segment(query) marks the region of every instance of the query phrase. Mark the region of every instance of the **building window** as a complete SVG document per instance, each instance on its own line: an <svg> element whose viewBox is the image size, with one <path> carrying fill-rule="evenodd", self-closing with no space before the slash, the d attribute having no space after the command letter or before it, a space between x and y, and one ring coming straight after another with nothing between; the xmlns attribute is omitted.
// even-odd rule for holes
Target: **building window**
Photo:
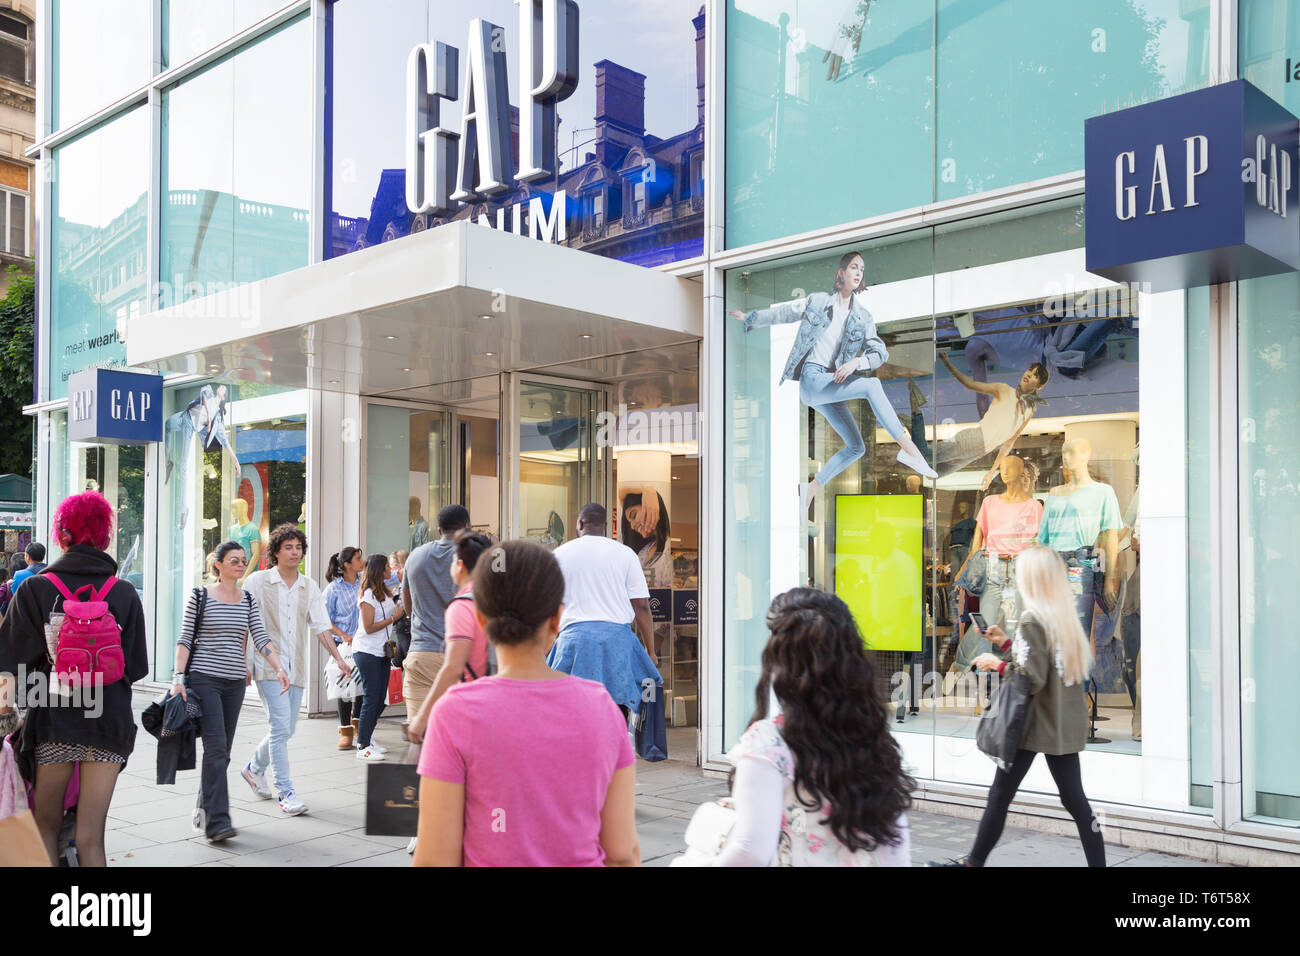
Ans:
<svg viewBox="0 0 1300 956"><path fill-rule="evenodd" d="M0 76L29 86L34 84L34 75L30 23L23 18L0 11Z"/></svg>
<svg viewBox="0 0 1300 956"><path fill-rule="evenodd" d="M29 223L27 194L6 189L0 188L0 215L4 215L3 224L4 228L0 231L0 250L15 255L25 256L29 255L28 241Z"/></svg>
<svg viewBox="0 0 1300 956"><path fill-rule="evenodd" d="M604 235L606 219L606 192L603 185L582 194L583 237L588 238L598 237Z"/></svg>

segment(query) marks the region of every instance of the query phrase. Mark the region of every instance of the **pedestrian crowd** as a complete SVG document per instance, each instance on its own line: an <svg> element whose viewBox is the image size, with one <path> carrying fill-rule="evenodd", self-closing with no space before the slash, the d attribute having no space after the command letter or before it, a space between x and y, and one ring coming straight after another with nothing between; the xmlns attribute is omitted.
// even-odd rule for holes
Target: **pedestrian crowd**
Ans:
<svg viewBox="0 0 1300 956"><path fill-rule="evenodd" d="M497 541L471 529L467 509L451 504L437 515L436 536L412 534L410 553L369 554L350 546L329 557L325 589L301 571L308 536L294 523L270 530L265 569L251 570L245 543L224 541L206 559L210 583L183 595L183 621L175 645L173 686L155 705L170 746L159 749L159 776L196 766L195 744L202 743L198 822L213 844L237 838L227 788L232 758L243 782L290 817L309 812L292 779L289 753L317 643L328 657L329 689L338 706L339 748L370 764L402 757L419 775L418 834L409 847L416 865L633 866L641 862L635 818L636 760L628 722L660 687L645 577L634 552L608 535L605 508L591 503L580 511L577 537L552 552L532 541ZM730 798L699 808L688 829L681 865L910 865L907 812L914 786L904 767L873 657L844 601L820 591L798 587L773 599L751 723L728 757L733 766ZM149 674L144 607L108 552L115 514L103 495L90 491L64 499L52 520L59 556L46 567L44 547L30 545L26 570L9 585L0 633L0 738L29 789L32 815L48 858L57 863L67 807L75 803L75 842L79 866L105 866L104 830L118 774L134 750L136 731L131 685ZM1030 547L1017 565L1017 585L1028 608L1013 639L991 626L985 636L1001 651L975 660L981 670L1018 674L1029 696L1020 748L998 770L971 854L945 865L982 866L1000 835L1010 801L1038 753L1042 753L1078 828L1089 865L1104 865L1104 846L1079 778L1084 685L1092 657L1077 622L1061 559L1046 548ZM379 717L396 691L405 699L408 744L393 754L374 737ZM267 731L251 753L232 752L248 686L256 687ZM18 709L18 678L41 674L55 691ZM102 682L102 707L70 706L82 684ZM186 712L194 715L189 738L175 733Z"/></svg>

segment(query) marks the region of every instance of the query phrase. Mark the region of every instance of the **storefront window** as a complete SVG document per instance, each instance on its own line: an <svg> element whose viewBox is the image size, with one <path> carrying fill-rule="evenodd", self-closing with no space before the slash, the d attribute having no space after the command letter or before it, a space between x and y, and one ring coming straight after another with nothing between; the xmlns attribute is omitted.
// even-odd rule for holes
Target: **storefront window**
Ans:
<svg viewBox="0 0 1300 956"><path fill-rule="evenodd" d="M854 0L799 5L783 0L728 0L726 242L733 247L1082 169L1084 119L1118 106L1166 96L1205 84L1208 77L1208 29L1210 4L1160 0L1099 4L1077 0L1047 4L1029 0L934 0L902 4Z"/></svg>
<svg viewBox="0 0 1300 956"><path fill-rule="evenodd" d="M208 0L162 0L163 26L162 32L164 68L180 64L207 50L286 5L284 0L228 0L222 3L213 3Z"/></svg>
<svg viewBox="0 0 1300 956"><path fill-rule="evenodd" d="M512 110L519 107L519 7L511 0L390 0L381 17L363 0L339 0L329 6L331 115L329 256L340 255L456 220L482 219L496 227L499 211L506 228L512 228L515 205L521 205L522 230L529 230L530 201L538 196L548 216L557 216L554 196L565 195L565 235L554 242L650 267L696 256L703 251L703 175L704 18L698 0L662 0L654 4L582 5L580 19L580 72L576 89L554 109L558 169L547 179L518 184L489 202L460 206L450 214L412 213L406 200L406 71L408 56L417 43L441 41L459 49L458 99L440 103L440 125L457 131L467 94L464 75L469 24L476 16L502 28ZM609 192L613 208L593 212L588 196L597 187ZM512 156L507 175L517 172L517 156Z"/></svg>
<svg viewBox="0 0 1300 956"><path fill-rule="evenodd" d="M146 5L137 0L55 0L51 3L54 56L53 125L57 130L107 106L148 81L151 58Z"/></svg>
<svg viewBox="0 0 1300 956"><path fill-rule="evenodd" d="M408 407L371 403L367 406L365 550L367 554L409 551L438 537L436 518L439 510L452 502L450 413L443 411L418 411Z"/></svg>
<svg viewBox="0 0 1300 956"><path fill-rule="evenodd" d="M295 269L308 263L312 147L311 132L311 29L305 17L164 92L163 100L163 187L159 308Z"/></svg>
<svg viewBox="0 0 1300 956"><path fill-rule="evenodd" d="M1210 543L1211 470L1219 464L1211 452L1213 386L1210 360L1211 320L1209 287L1187 290L1187 525L1188 559L1187 618L1190 661L1188 673L1190 753L1191 772L1190 805L1206 810L1213 808L1213 684L1214 668L1211 652L1211 614L1207 613L1207 595L1212 594L1212 564L1216 557Z"/></svg>
<svg viewBox="0 0 1300 956"><path fill-rule="evenodd" d="M179 633L185 598L193 587L208 581L205 558L220 543L229 539L244 542L249 559L248 573L269 567L266 550L271 529L287 521L306 530L306 393L301 391L271 392L231 383L212 382L167 390L165 394L166 419L162 451L158 522L160 558L156 615L159 636L154 668L157 679L170 679L175 636Z"/></svg>
<svg viewBox="0 0 1300 956"><path fill-rule="evenodd" d="M51 297L49 399L67 396L67 378L74 372L96 366L125 366L127 322L146 307L146 240L149 136L147 109L136 109L53 150L55 178L52 184L53 224L51 239L54 267Z"/></svg>
<svg viewBox="0 0 1300 956"><path fill-rule="evenodd" d="M1295 439L1300 430L1300 282L1294 273L1242 282L1238 285L1239 356L1238 360L1240 433L1239 462L1240 605L1242 698L1241 702L1244 816L1300 821L1300 761L1296 760L1295 728L1300 720L1300 702L1289 680L1300 665L1300 651L1294 638L1292 597L1296 586L1284 555L1300 530L1297 484L1300 479L1300 453Z"/></svg>
<svg viewBox="0 0 1300 956"><path fill-rule="evenodd" d="M847 601L876 656L897 733L913 771L940 779L987 784L993 770L972 739L990 688L970 667L984 646L969 613L1013 632L1024 606L1015 589L1015 555L1036 540L1061 554L1095 660L1087 687L1089 719L1073 732L1103 760L1129 756L1094 787L1098 798L1174 807L1189 805L1189 656L1186 638L1188 578L1186 327L1191 305L1182 291L1155 295L1099 281L1084 270L1082 207L1073 199L729 272L727 337L727 490L724 745L735 742L752 707L767 603L776 594L799 584L832 591ZM1159 595L1163 641L1142 642L1142 595Z"/></svg>

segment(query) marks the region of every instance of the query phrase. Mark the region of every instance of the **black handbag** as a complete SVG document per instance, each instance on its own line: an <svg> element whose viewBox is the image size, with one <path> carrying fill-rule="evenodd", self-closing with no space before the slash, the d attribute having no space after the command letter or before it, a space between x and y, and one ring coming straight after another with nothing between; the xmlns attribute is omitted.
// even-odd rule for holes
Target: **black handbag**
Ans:
<svg viewBox="0 0 1300 956"><path fill-rule="evenodd" d="M405 659L409 653L411 641L411 615L405 614L391 626L392 638L386 642L386 652L390 658L392 666L402 667ZM400 589L394 596L394 601L400 605Z"/></svg>
<svg viewBox="0 0 1300 956"><path fill-rule="evenodd" d="M1024 737L1030 698L1030 684L1028 675L1018 669L1007 668L988 708L981 717L976 730L976 741L978 748L992 759L1003 770L1009 769L1019 750Z"/></svg>

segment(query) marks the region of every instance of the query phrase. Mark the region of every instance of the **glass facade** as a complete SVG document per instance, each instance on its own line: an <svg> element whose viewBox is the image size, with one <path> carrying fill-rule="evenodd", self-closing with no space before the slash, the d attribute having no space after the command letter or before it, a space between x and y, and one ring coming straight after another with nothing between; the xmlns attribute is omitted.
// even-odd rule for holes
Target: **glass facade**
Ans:
<svg viewBox="0 0 1300 956"><path fill-rule="evenodd" d="M53 39L53 87L51 124L53 128L62 128L108 106L146 83L150 77L150 58L149 3L145 0L52 0L50 5Z"/></svg>
<svg viewBox="0 0 1300 956"><path fill-rule="evenodd" d="M364 0L340 0L330 6L328 84L332 92L328 256L336 256L460 218L512 229L517 206L523 223L529 222L534 198L547 217L557 217L557 196L564 195L564 235L554 242L650 267L700 255L703 250L703 191L704 17L698 0L663 0L654 4L583 3L580 10L580 70L576 90L553 111L558 167L548 179L514 184L502 194L445 216L411 212L406 200L406 76L408 55L417 43L439 41L458 48L462 72L468 59L467 27L476 16L500 27L512 106L510 159L505 175L514 176L518 151L519 12L512 0L389 0L381 19ZM458 74L459 100L440 103L440 125L457 131L467 94L464 72Z"/></svg>
<svg viewBox="0 0 1300 956"><path fill-rule="evenodd" d="M160 308L308 265L312 146L311 131L311 25L304 17L164 92Z"/></svg>
<svg viewBox="0 0 1300 956"><path fill-rule="evenodd" d="M1093 278L1084 271L1082 205L1071 199L733 271L727 275L727 420L725 590L731 598L724 637L724 747L738 739L752 706L769 598L793 586L814 586L844 597L878 659L908 760L921 776L970 783L988 783L993 767L973 746L974 728L989 693L970 665L986 647L970 623L973 610L1012 633L1023 605L1015 593L1015 555L1035 539L1063 555L1095 661L1089 686L1089 750L1132 758L1090 786L1100 799L1175 807L1190 807L1189 719L1208 719L1204 694L1189 702L1187 616L1189 514L1181 490L1187 479L1186 324L1203 310L1184 292L1153 295ZM1159 602L1163 639L1142 650L1142 595ZM1143 754L1159 765L1177 756L1182 780L1141 773ZM866 287L849 294L846 316L835 319L837 289L846 289L857 267ZM830 371L867 356L874 372L836 379ZM927 461L939 474L933 485L920 474Z"/></svg>
<svg viewBox="0 0 1300 956"><path fill-rule="evenodd" d="M65 398L70 374L97 365L109 367L125 365L127 321L147 306L146 281L149 158L148 111L136 108L52 151L54 179L51 185L53 278L50 290L53 321L50 325L48 382L50 399Z"/></svg>
<svg viewBox="0 0 1300 956"><path fill-rule="evenodd" d="M1084 119L1122 105L1166 96L1205 84L1209 74L1209 3L1068 0L1047 4L1026 0L939 0L902 4L855 0L799 5L779 0L728 0L726 242L733 247L1082 169Z"/></svg>
<svg viewBox="0 0 1300 956"><path fill-rule="evenodd" d="M1243 799L1243 816L1300 821L1300 770L1294 732L1300 717L1300 702L1288 679L1300 663L1300 655L1289 625L1293 584L1284 555L1293 533L1300 533L1300 503L1297 499L1297 483L1300 479L1300 375L1300 281L1294 273L1239 283L1238 289L1239 459L1240 614L1241 639Z"/></svg>
<svg viewBox="0 0 1300 956"><path fill-rule="evenodd" d="M213 3L208 0L162 0L163 27L162 32L164 66L174 66L192 58L285 6L284 0L226 0L220 3Z"/></svg>

